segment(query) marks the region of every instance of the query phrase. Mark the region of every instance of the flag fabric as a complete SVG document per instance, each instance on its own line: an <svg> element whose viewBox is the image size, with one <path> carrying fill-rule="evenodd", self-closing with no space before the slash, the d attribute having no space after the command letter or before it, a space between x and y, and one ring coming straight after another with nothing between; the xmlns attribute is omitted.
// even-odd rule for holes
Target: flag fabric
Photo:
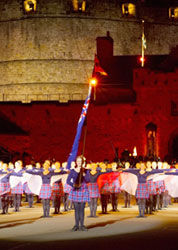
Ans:
<svg viewBox="0 0 178 250"><path fill-rule="evenodd" d="M146 39L144 33L142 33L142 45L145 50L147 47L146 43Z"/></svg>
<svg viewBox="0 0 178 250"><path fill-rule="evenodd" d="M80 117L78 123L76 134L73 144L72 149L67 161L67 169L70 169L71 167L71 162L74 161L75 161L78 151L79 143L81 135L82 129L87 113L90 101L91 94L91 90L92 88L90 84L89 88L88 95L84 103Z"/></svg>
<svg viewBox="0 0 178 250"><path fill-rule="evenodd" d="M93 75L94 77L96 73L100 73L101 75L108 76L107 72L105 72L105 71L101 66L98 58L96 54L95 55L95 59L94 64L95 62L93 71Z"/></svg>

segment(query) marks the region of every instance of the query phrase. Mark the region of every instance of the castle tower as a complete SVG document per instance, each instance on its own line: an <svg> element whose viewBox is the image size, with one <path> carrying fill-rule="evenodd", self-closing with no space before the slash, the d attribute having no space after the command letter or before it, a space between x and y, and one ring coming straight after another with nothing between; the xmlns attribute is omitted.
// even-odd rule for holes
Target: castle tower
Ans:
<svg viewBox="0 0 178 250"><path fill-rule="evenodd" d="M70 100L82 100L86 97L88 79L91 75L93 67L94 54L96 53L96 38L105 36L108 30L114 41L114 54L119 55L139 55L141 52L141 20L145 19L145 34L147 41L147 49L146 54L168 54L171 47L173 47L177 44L178 24L175 18L174 6L165 5L158 9L142 1L132 1L132 3L123 4L123 1L97 0L88 0L84 1L80 0L40 0L34 1L12 0L10 1L2 0L0 4L0 91L0 102L18 101L26 103L34 101L54 101L67 102Z"/></svg>

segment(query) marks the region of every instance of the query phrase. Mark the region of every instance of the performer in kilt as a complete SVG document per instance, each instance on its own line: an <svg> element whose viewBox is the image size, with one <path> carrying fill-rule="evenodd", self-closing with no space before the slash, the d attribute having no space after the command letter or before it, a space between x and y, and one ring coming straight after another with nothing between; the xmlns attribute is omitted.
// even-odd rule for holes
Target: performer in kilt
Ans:
<svg viewBox="0 0 178 250"><path fill-rule="evenodd" d="M60 212L60 210L61 200L64 195L63 185L61 181L62 180L57 180L59 181L54 182L52 188L52 199L54 203L54 207L55 209L54 214L59 214ZM55 166L54 174L55 173L60 173L61 171L60 164L59 162L55 162L54 166Z"/></svg>
<svg viewBox="0 0 178 250"><path fill-rule="evenodd" d="M43 171L36 172L33 170L27 170L26 172L33 175L39 175L42 179L42 183L39 195L39 198L42 199L43 209L43 216L40 217L51 217L50 214L50 201L52 193L52 188L50 184L51 181L51 177L54 175L58 175L66 173L62 171L60 172L54 173L54 171L50 171L50 163L48 160L44 162L43 167Z"/></svg>
<svg viewBox="0 0 178 250"><path fill-rule="evenodd" d="M0 175L2 178L0 180L0 194L2 209L2 214L8 214L9 201L10 187L9 180L10 176L10 172L8 170L8 166L5 162L2 167L4 168L2 169L4 170L0 171Z"/></svg>
<svg viewBox="0 0 178 250"><path fill-rule="evenodd" d="M88 217L98 217L96 216L97 206L97 202L100 195L99 190L98 184L97 183L97 179L100 175L101 174L97 168L97 164L92 163L90 167L91 169L89 173L90 175L90 182L86 185L88 185L89 194L90 198L90 216Z"/></svg>
<svg viewBox="0 0 178 250"><path fill-rule="evenodd" d="M16 186L11 189L11 193L13 198L14 207L14 211L17 212L21 211L20 210L21 198L22 198L23 190L22 179ZM22 178L22 175L24 171L22 168L23 167L22 164L22 160L21 162L20 160L15 162L15 168L13 172L12 171L11 176L16 176Z"/></svg>
<svg viewBox="0 0 178 250"><path fill-rule="evenodd" d="M122 171L125 172L129 172L136 175L138 179L138 183L136 192L135 196L137 200L139 211L139 216L136 217L145 217L145 211L146 199L150 198L149 197L148 187L147 182L147 178L148 176L156 173L160 173L164 171L158 170L154 170L147 172L145 170L146 167L144 162L141 162L140 165L140 170L136 169L129 169Z"/></svg>
<svg viewBox="0 0 178 250"><path fill-rule="evenodd" d="M68 198L69 198L69 194L71 190L72 187L66 183L64 185L64 211L68 211L69 209L69 204L70 202Z"/></svg>
<svg viewBox="0 0 178 250"><path fill-rule="evenodd" d="M72 227L72 231L76 231L80 230L83 231L87 231L87 229L84 225L84 211L86 202L90 202L89 192L88 189L87 184L90 180L88 170L84 169L85 163L82 156L78 156L76 160L76 168L72 169L71 170L67 180L67 183L72 187L70 192L69 195L69 200L73 201L75 213L75 224L73 228Z"/></svg>
<svg viewBox="0 0 178 250"><path fill-rule="evenodd" d="M111 182L110 187L111 200L112 204L112 211L119 211L117 210L119 195L120 191L121 193L120 186L119 178L117 178ZM112 169L113 173L118 172L117 167L117 163L112 163Z"/></svg>

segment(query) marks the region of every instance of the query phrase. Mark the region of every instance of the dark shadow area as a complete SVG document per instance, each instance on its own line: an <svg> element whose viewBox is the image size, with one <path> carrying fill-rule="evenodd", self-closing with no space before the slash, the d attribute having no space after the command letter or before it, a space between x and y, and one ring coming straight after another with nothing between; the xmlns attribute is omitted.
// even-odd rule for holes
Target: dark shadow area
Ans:
<svg viewBox="0 0 178 250"><path fill-rule="evenodd" d="M19 220L12 221L8 222L1 222L0 224L0 229L9 228L18 226L27 224L31 224L41 218L39 218L38 216L38 218ZM3 224L7 224L3 226L1 226Z"/></svg>
<svg viewBox="0 0 178 250"><path fill-rule="evenodd" d="M105 236L106 237L88 239L59 241L34 243L30 242L23 242L23 238L21 242L13 242L1 241L0 244L1 249L6 250L12 250L16 249L23 250L33 250L31 249L47 250L51 249L55 250L62 249L68 250L75 249L80 250L103 249L101 250L109 249L134 250L132 249L142 250L146 250L155 249L160 250L160 249L164 250L171 249L169 250L178 249L178 243L177 239L178 229L174 224L170 224L168 228L163 227L161 228L157 228L153 230L145 231L134 233L109 237ZM81 234L86 233L88 232L81 232Z"/></svg>
<svg viewBox="0 0 178 250"><path fill-rule="evenodd" d="M136 217L133 216L129 217L121 218L117 220L112 220L104 222L94 223L86 227L89 229L90 229L98 227L103 227L109 225L116 223L114 222L122 221L134 218Z"/></svg>

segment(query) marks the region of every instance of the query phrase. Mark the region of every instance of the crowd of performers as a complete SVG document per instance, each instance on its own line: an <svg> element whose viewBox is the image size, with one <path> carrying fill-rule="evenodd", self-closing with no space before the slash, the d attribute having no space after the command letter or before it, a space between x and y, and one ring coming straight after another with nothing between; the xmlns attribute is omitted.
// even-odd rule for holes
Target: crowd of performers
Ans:
<svg viewBox="0 0 178 250"><path fill-rule="evenodd" d="M19 212L21 203L22 196L25 192L30 209L33 207L33 203L34 195L37 195L38 199L42 202L43 214L41 217L50 217L50 205L52 200L55 214L59 214L62 200L64 204L64 210L68 212L69 206L73 206L75 211L75 225L72 230L76 231L80 230L85 231L88 229L84 226L84 209L87 202L90 207L90 217L97 217L97 210L98 200L100 200L103 214L107 214L108 203L111 202L113 211L118 211L118 201L119 195L122 191L124 195L124 208L130 208L131 204L131 195L135 196L139 211L138 218L145 217L145 213L151 213L169 205L172 197L178 197L178 164L171 166L166 162L139 162L134 166L130 166L130 162L126 162L123 167L114 162L110 164L105 162L87 164L84 157L78 155L76 162L72 162L70 169L67 169L67 163L60 164L58 161L53 164L47 159L42 166L37 162L35 166L29 165L24 167L22 161L16 161L14 164L10 162L9 164L0 162L0 205L2 210L2 214L8 214L8 207L14 207L14 212Z"/></svg>

